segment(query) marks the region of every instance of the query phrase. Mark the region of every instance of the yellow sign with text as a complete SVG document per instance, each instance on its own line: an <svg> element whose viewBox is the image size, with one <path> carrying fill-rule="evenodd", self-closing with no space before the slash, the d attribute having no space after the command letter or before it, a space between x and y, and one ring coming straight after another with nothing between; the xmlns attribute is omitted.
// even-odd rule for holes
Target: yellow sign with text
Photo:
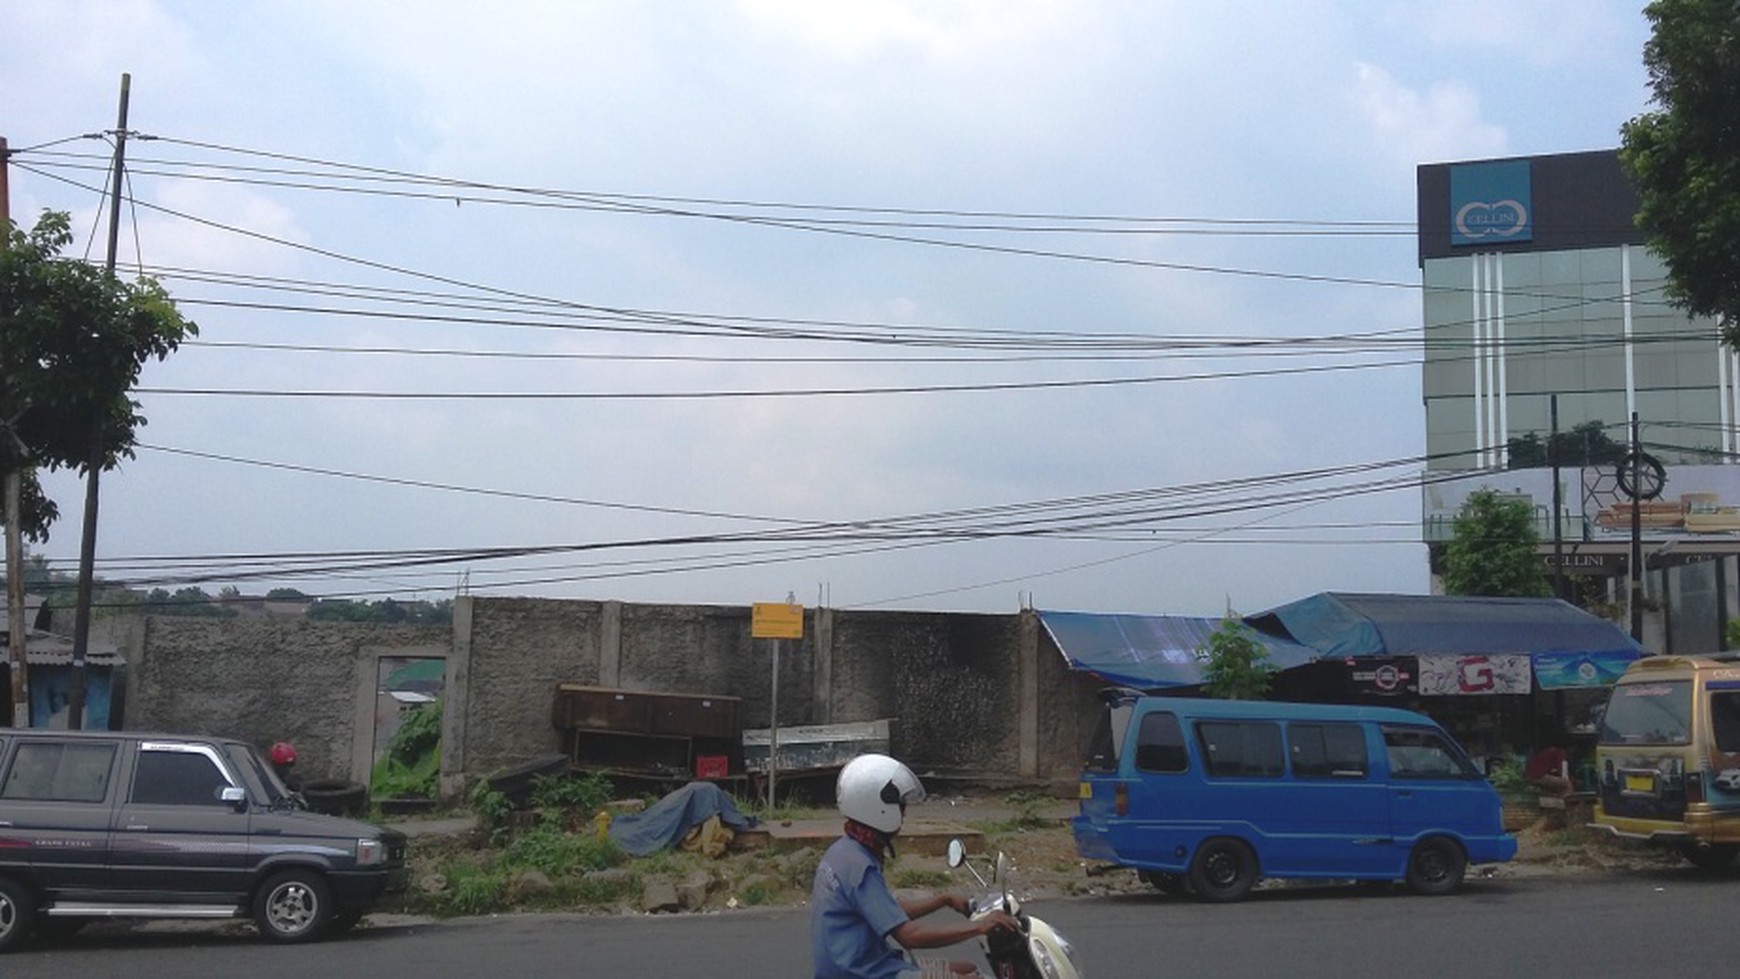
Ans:
<svg viewBox="0 0 1740 979"><path fill-rule="evenodd" d="M752 614L752 639L803 639L803 617L804 609L802 605L783 603L754 603Z"/></svg>

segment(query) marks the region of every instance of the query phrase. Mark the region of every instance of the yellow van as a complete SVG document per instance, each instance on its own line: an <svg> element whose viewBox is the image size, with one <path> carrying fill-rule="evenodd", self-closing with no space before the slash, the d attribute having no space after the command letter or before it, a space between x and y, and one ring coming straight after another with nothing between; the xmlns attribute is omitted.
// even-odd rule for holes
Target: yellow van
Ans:
<svg viewBox="0 0 1740 979"><path fill-rule="evenodd" d="M1635 661L1615 684L1604 714L1595 757L1599 783L1595 824L1616 835L1675 846L1697 867L1711 869L1727 866L1740 854L1740 654L1701 656L1652 656Z"/></svg>

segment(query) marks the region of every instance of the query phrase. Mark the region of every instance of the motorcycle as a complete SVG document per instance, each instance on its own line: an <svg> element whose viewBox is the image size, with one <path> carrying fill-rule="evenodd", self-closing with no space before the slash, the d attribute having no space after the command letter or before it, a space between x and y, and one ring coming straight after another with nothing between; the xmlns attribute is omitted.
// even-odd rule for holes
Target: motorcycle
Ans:
<svg viewBox="0 0 1740 979"><path fill-rule="evenodd" d="M947 862L951 868L965 867L987 892L972 901L971 918L977 919L996 911L1001 911L1016 919L1021 925L1020 933L996 928L981 938L982 949L996 979L1084 979L1073 948L1062 933L1038 917L1022 910L1020 902L1009 889L1008 876L1012 867L1005 855L998 852L992 879L988 882L966 859L965 846L961 840L953 839L948 843Z"/></svg>

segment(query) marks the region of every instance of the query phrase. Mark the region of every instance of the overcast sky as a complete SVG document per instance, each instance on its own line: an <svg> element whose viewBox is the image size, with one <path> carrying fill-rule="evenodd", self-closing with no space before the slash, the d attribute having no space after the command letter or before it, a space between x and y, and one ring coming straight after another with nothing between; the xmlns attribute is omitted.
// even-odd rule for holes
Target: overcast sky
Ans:
<svg viewBox="0 0 1740 979"><path fill-rule="evenodd" d="M104 258L106 161L124 72L130 83L129 164L119 264L157 273L199 327L198 340L145 371L137 397L148 420L136 458L102 478L98 573L147 585L299 589L320 596L443 598L456 593L735 604L785 599L851 608L1249 614L1324 590L1424 593L1430 583L1419 527L1423 435L1413 181L1419 163L1607 148L1648 99L1640 52L1649 30L1636 2L810 2L192 2L14 0L0 28L0 133L15 151L10 207L21 224L48 208L72 211L80 255ZM84 484L62 473L44 479L64 514L41 553L74 570Z"/></svg>

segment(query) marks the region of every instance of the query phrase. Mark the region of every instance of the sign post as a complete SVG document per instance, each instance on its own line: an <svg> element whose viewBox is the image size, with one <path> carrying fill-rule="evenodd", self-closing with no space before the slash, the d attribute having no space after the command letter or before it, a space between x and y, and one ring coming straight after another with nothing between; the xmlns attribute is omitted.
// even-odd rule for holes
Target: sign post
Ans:
<svg viewBox="0 0 1740 979"><path fill-rule="evenodd" d="M803 607L795 602L795 593L789 593L785 603L754 603L752 610L752 639L772 639L772 667L767 801L770 813L774 805L777 770L778 732L778 688L781 641L787 639L801 640L803 636Z"/></svg>

